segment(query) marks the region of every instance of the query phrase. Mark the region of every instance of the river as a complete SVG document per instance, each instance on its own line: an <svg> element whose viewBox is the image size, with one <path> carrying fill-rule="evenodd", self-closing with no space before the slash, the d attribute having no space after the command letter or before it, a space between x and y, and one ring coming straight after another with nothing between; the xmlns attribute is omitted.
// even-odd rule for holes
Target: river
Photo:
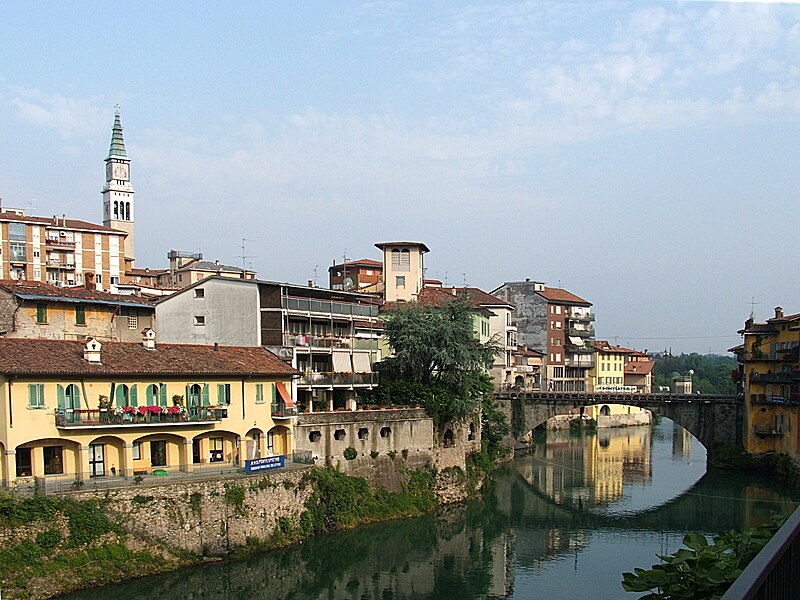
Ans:
<svg viewBox="0 0 800 600"><path fill-rule="evenodd" d="M706 452L697 440L667 419L655 426L599 430L595 433L548 432L546 439L538 438L534 451L500 467L482 498L417 519L384 523L307 540L299 545L238 561L218 563L69 595L70 600L138 600L307 599L323 600L478 599L633 599L640 596L622 591L621 573L656 563L656 554L671 553L680 547L684 532L691 530L707 534L759 525L774 512L790 512L796 505L790 493L768 477L706 470Z"/></svg>

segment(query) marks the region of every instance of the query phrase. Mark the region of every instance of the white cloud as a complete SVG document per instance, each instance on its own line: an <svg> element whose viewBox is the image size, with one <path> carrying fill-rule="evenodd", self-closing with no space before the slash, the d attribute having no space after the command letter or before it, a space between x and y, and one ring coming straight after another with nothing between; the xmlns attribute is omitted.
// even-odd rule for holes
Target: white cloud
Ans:
<svg viewBox="0 0 800 600"><path fill-rule="evenodd" d="M87 135L95 135L108 126L109 106L101 106L102 98L70 98L57 94L49 95L38 89L19 86L8 86L6 90L7 102L14 110L19 119L54 130L65 138Z"/></svg>

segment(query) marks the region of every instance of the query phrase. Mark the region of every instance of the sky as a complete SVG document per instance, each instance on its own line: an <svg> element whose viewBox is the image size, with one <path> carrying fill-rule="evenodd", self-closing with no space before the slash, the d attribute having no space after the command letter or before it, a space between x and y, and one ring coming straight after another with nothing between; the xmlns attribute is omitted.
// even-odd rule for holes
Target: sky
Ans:
<svg viewBox="0 0 800 600"><path fill-rule="evenodd" d="M164 268L169 249L203 253L207 259L254 268L259 278L327 286L327 267L341 259L380 258L377 241L419 241L427 244L426 276L490 291L507 281L530 279L565 288L593 303L598 338L638 349L725 353L751 311L762 321L780 304L788 314L800 312L800 280L791 266L800 263L798 192L800 188L800 6L797 2L601 1L512 2L146 2L7 2L0 4L0 195L4 206L102 223L101 190L116 104L120 109L135 196L136 267Z"/></svg>

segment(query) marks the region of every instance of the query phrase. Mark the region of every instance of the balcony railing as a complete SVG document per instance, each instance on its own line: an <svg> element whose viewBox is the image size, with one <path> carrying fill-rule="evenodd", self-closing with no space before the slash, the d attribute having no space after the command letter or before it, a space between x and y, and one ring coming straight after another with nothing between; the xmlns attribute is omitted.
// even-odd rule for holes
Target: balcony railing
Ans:
<svg viewBox="0 0 800 600"><path fill-rule="evenodd" d="M271 406L271 414L273 418L287 418L296 417L298 413L296 407L287 407L282 403L273 403Z"/></svg>
<svg viewBox="0 0 800 600"><path fill-rule="evenodd" d="M796 394L792 394L788 396L769 394L755 394L751 393L750 396L751 403L756 404L777 404L781 405L786 404L800 404L800 395Z"/></svg>
<svg viewBox="0 0 800 600"><path fill-rule="evenodd" d="M75 270L75 263L63 262L59 260L51 259L46 262L47 268L52 268L68 270Z"/></svg>
<svg viewBox="0 0 800 600"><path fill-rule="evenodd" d="M783 373L751 373L750 378L750 383L760 383L791 384L792 382L800 380L800 372L785 372Z"/></svg>
<svg viewBox="0 0 800 600"><path fill-rule="evenodd" d="M201 407L191 408L186 412L171 414L168 408L144 406L140 407L129 407L134 410L122 412L111 409L81 410L58 410L55 414L55 421L56 427L63 428L125 426L145 426L179 424L189 424L203 422L216 422L227 416L227 407ZM155 412L156 408L161 412Z"/></svg>
<svg viewBox="0 0 800 600"><path fill-rule="evenodd" d="M565 351L569 353L578 354L595 354L595 348L588 346L581 346L574 344L565 344Z"/></svg>
<svg viewBox="0 0 800 600"><path fill-rule="evenodd" d="M329 301L289 297L283 297L282 302L282 307L288 310L307 312L314 312L326 314L335 314L350 315L364 317L378 317L378 308L376 305L364 304L353 304L342 302Z"/></svg>
<svg viewBox="0 0 800 600"><path fill-rule="evenodd" d="M69 241L61 239L53 238L47 238L45 241L46 247L72 248L75 248L76 244L74 241Z"/></svg>
<svg viewBox="0 0 800 600"><path fill-rule="evenodd" d="M568 328L566 333L570 336L588 337L592 337L595 335L595 331L593 327L588 327L586 328Z"/></svg>
<svg viewBox="0 0 800 600"><path fill-rule="evenodd" d="M298 385L305 386L339 386L362 385L377 385L379 376L375 373L345 373L319 372L317 373L304 373L298 380Z"/></svg>
<svg viewBox="0 0 800 600"><path fill-rule="evenodd" d="M595 359L594 354L586 355L577 354L574 358L570 357L566 357L564 361L564 365L568 367L588 368L592 368L595 364Z"/></svg>
<svg viewBox="0 0 800 600"><path fill-rule="evenodd" d="M756 435L764 437L773 436L779 437L784 435L785 433L784 427L780 426L775 427L763 425L754 425L754 432Z"/></svg>
<svg viewBox="0 0 800 600"><path fill-rule="evenodd" d="M295 334L284 334L284 346L297 347L322 348L378 350L378 339L323 335Z"/></svg>
<svg viewBox="0 0 800 600"><path fill-rule="evenodd" d="M568 319L574 321L586 322L590 322L595 320L595 314L590 312L589 313L569 312L568 315Z"/></svg>

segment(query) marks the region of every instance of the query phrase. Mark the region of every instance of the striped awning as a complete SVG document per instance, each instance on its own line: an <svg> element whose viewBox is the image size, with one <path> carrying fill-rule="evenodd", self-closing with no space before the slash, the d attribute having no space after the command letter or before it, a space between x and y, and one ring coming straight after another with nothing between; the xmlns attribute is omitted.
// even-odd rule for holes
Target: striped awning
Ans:
<svg viewBox="0 0 800 600"><path fill-rule="evenodd" d="M372 372L371 364L370 359L370 353L364 352L353 352L353 371L356 373L367 373Z"/></svg>
<svg viewBox="0 0 800 600"><path fill-rule="evenodd" d="M332 354L333 362L333 371L339 373L348 373L353 372L353 369L350 357L350 353L347 351L338 351L334 350Z"/></svg>
<svg viewBox="0 0 800 600"><path fill-rule="evenodd" d="M295 406L290 394L286 388L285 384L282 382L277 382L276 385L279 395L284 402L286 408L294 408Z"/></svg>

